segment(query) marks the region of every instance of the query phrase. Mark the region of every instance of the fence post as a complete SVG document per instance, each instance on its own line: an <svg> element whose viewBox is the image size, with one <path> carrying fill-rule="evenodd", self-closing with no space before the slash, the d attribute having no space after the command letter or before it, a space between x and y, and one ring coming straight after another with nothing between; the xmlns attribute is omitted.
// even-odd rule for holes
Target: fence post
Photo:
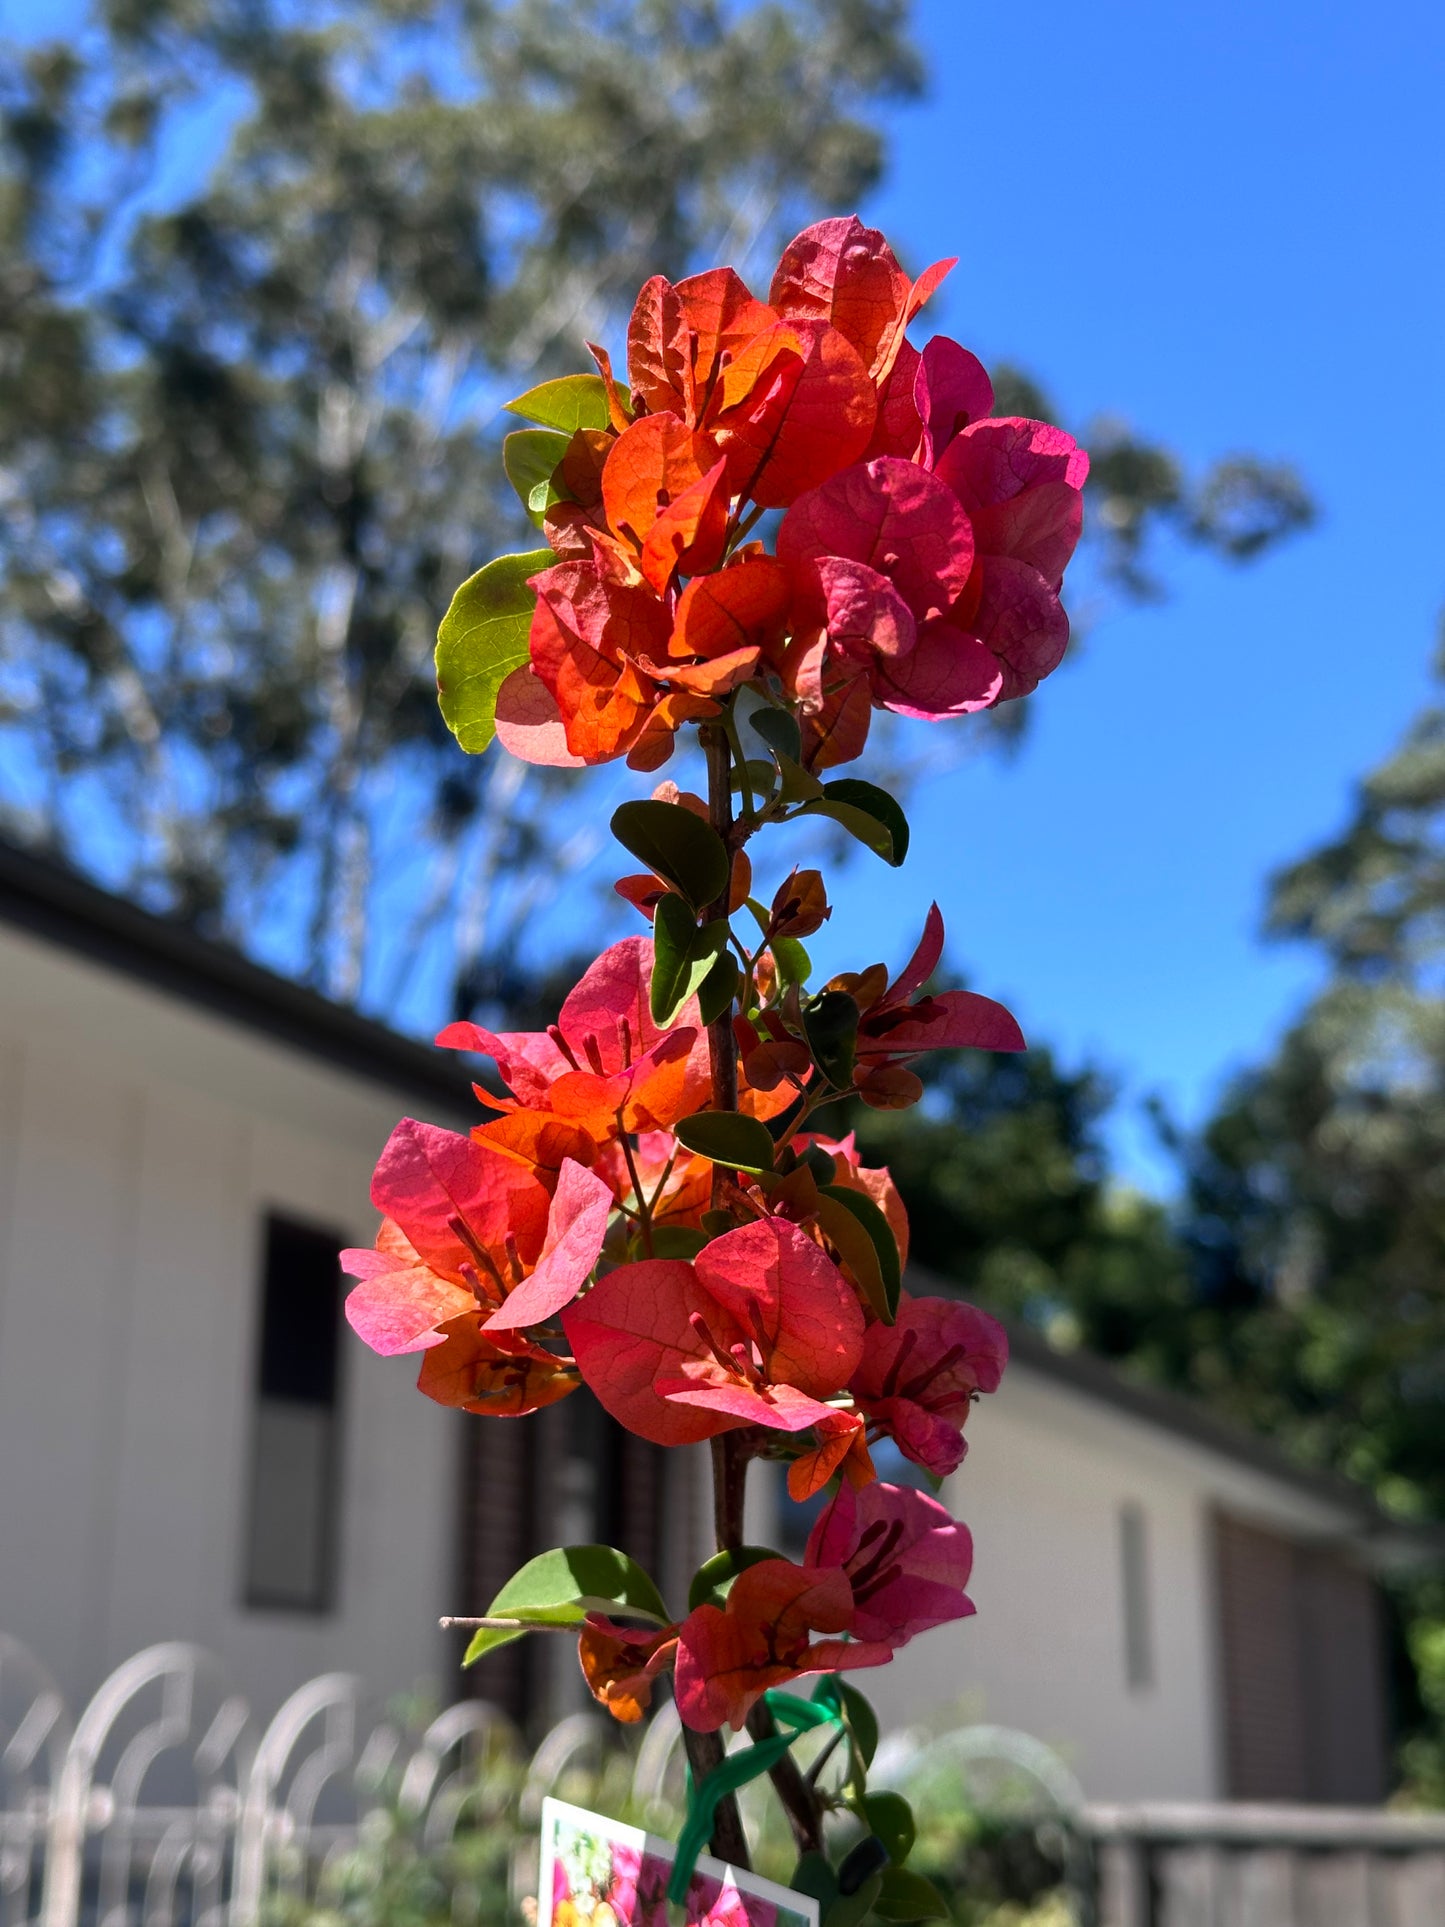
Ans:
<svg viewBox="0 0 1445 1927"><path fill-rule="evenodd" d="M355 1676L337 1673L320 1676L295 1691L278 1711L257 1748L243 1799L238 1835L231 1915L236 1927L256 1927L264 1898L267 1854L277 1797L297 1745L309 1725L322 1722L322 1746L305 1760L297 1775L312 1808L323 1784L340 1767L353 1761L361 1683Z"/></svg>

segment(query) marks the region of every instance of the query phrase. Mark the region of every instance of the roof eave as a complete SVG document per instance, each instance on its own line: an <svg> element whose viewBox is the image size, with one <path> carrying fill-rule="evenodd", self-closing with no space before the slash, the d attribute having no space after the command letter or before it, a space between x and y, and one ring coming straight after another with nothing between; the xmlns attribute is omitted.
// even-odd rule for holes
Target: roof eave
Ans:
<svg viewBox="0 0 1445 1927"><path fill-rule="evenodd" d="M234 950L113 895L46 858L0 843L0 920L221 1017L264 1034L328 1066L453 1115L466 1116L476 1106L467 1075L454 1058L273 973Z"/></svg>

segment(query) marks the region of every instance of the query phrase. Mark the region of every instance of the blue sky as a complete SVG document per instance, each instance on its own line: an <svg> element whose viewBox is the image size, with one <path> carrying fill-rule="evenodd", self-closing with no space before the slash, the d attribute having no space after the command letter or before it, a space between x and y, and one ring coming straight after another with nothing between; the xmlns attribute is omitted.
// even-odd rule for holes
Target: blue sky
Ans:
<svg viewBox="0 0 1445 1927"><path fill-rule="evenodd" d="M1035 702L1032 731L1015 758L965 757L914 794L915 852L899 874L863 857L839 880L837 915L813 950L831 968L905 953L935 891L949 923L951 956L1070 1061L1097 1060L1122 1083L1112 1135L1124 1174L1159 1188L1171 1179L1139 1111L1142 1094L1159 1091L1186 1121L1200 1120L1227 1073L1263 1052L1316 980L1309 956L1257 942L1264 876L1342 823L1353 781L1387 751L1425 695L1436 614L1445 597L1442 557L1442 197L1438 89L1445 62L1445 14L1423 4L1325 9L1290 0L1182 8L1137 0L914 1L932 86L923 104L889 110L890 176L864 209L915 267L946 253L963 257L928 317L988 359L1008 358L1037 374L1072 427L1120 413L1197 465L1241 449L1296 462L1320 502L1319 527L1253 567L1234 571L1195 556L1173 558L1167 603L1107 615ZM7 30L58 24L51 8L0 0Z"/></svg>
<svg viewBox="0 0 1445 1927"><path fill-rule="evenodd" d="M1124 0L1035 0L1028 6L921 0L916 16L932 79L927 103L896 116L890 180L865 209L914 265L949 252L963 259L929 313L987 359L1008 357L1037 373L1073 426L1119 412L1196 464L1245 448L1298 463L1321 505L1318 528L1244 571L1185 559L1164 605L1110 616L1040 694L1027 744L1014 761L970 760L914 797L915 853L901 874L854 868L828 935L839 959L883 924L913 923L935 879L955 955L1035 1033L1112 1068L1126 1089L1113 1132L1124 1171L1149 1183L1169 1181L1138 1114L1139 1095L1157 1089L1188 1119L1200 1118L1227 1073L1264 1050L1316 979L1309 956L1256 941L1264 875L1343 823L1352 783L1388 750L1422 700L1445 575L1442 547L1442 186L1438 88L1445 65L1445 14L1424 5L1324 8L1289 0L1188 8Z"/></svg>

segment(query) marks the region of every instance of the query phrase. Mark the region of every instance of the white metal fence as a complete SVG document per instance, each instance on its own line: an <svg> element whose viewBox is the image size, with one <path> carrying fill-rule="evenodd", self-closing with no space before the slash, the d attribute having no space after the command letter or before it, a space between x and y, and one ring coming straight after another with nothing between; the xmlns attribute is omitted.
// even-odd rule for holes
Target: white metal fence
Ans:
<svg viewBox="0 0 1445 1927"><path fill-rule="evenodd" d="M211 1656L190 1644L159 1644L118 1667L73 1724L55 1682L26 1648L0 1634L0 1927L254 1927L261 1921L293 1922L371 1837L384 1863L389 1827L402 1826L415 1853L445 1855L470 1825L503 1843L512 1901L534 1889L534 1843L542 1796L585 1767L608 1797L665 1826L682 1790L676 1712L664 1708L634 1754L618 1754L607 1719L583 1712L559 1722L532 1753L496 1708L468 1700L420 1722L371 1711L358 1679L325 1674L296 1691L262 1732ZM1039 1835L1059 1867L1083 1927L1445 1927L1445 1816L1280 1807L1086 1805L1066 1768L1040 1743L999 1728L971 1727L930 1740L895 1734L879 1752L877 1777L935 1813L968 1812Z"/></svg>
<svg viewBox="0 0 1445 1927"><path fill-rule="evenodd" d="M580 1755L598 1750L604 1728L588 1715L560 1723L530 1758L506 1718L482 1701L458 1702L412 1732L399 1720L369 1714L360 1680L342 1673L318 1677L297 1690L259 1734L246 1702L228 1686L215 1659L197 1647L176 1642L151 1647L115 1670L73 1724L51 1677L27 1649L0 1634L0 1927L249 1927L287 1899L298 1901L324 1887L329 1866L356 1847L377 1815L396 1810L423 1848L445 1848L471 1796L503 1762L524 1812L539 1813L541 1796ZM638 1764L659 1771L657 1745Z"/></svg>

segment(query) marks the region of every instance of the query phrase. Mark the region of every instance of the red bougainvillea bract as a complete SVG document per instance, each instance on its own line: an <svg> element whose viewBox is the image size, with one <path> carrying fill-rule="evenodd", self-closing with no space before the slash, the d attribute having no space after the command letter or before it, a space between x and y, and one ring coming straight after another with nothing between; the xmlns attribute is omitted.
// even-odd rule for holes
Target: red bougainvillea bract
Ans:
<svg viewBox="0 0 1445 1927"><path fill-rule="evenodd" d="M712 1446L718 1545L677 1600L617 1548L564 1548L530 1563L479 1616L472 1657L527 1631L571 1627L590 1692L623 1723L637 1721L670 1680L696 1777L720 1759L719 1728L771 1731L767 1693L819 1672L840 1707L844 1675L883 1664L909 1639L970 1614L971 1538L949 1511L973 1405L1000 1385L1008 1348L998 1322L960 1299L905 1287L907 1213L887 1171L862 1162L852 1128L862 1116L917 1103L928 1052L1024 1049L1019 1025L989 997L938 983L945 927L935 904L911 958L815 980L805 945L831 914L822 875L773 856L779 825L840 829L894 867L907 856L908 821L896 797L852 772L879 712L935 725L1027 696L1061 661L1068 639L1061 580L1080 533L1088 456L1058 427L994 413L994 387L975 355L943 336L916 345L908 332L952 262L910 276L880 233L852 218L821 221L788 244L763 299L728 268L646 283L628 320L623 354L592 348L595 370L544 383L515 400L505 464L543 546L489 563L458 590L437 642L440 705L463 747L570 770L613 761L655 772L694 735L707 776L705 797L667 781L616 810L612 828L637 864L617 892L651 927L605 949L539 1032L455 1022L436 1041L476 1061L478 1112L469 1135L405 1119L382 1151L371 1194L383 1221L373 1249L345 1252L351 1325L380 1354L419 1353L424 1393L479 1415L515 1419L585 1389L614 1421L657 1448ZM812 1527L782 1528L792 1552L742 1545L743 1484L754 1462L782 1462L778 1505L809 1504ZM853 1725L839 1783L774 1775L800 1842L820 1841L824 1807L862 1800L858 1734ZM949 1482L939 1498L877 1476L885 1460ZM740 1858L741 1839L723 1802L715 1841ZM772 900L752 894L761 857L777 866Z"/></svg>

